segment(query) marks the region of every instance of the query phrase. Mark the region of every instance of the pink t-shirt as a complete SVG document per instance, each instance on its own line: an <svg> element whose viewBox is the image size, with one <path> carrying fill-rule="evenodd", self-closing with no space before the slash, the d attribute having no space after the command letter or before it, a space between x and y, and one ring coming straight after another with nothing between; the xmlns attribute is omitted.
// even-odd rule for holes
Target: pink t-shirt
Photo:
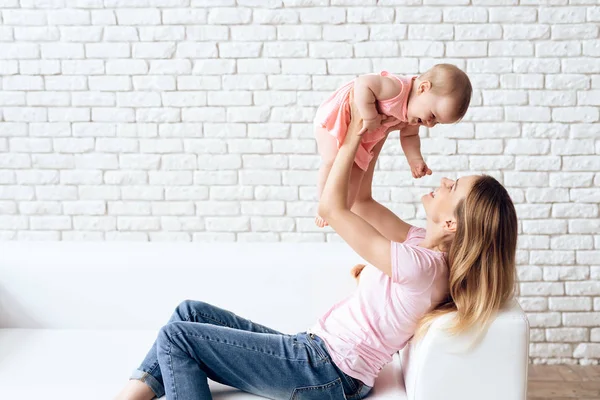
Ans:
<svg viewBox="0 0 600 400"><path fill-rule="evenodd" d="M446 296L448 289L448 272L446 254L417 246L425 238L425 229L412 226L404 243L391 242L392 278L375 267L368 264L361 273L358 287L350 296L335 305L308 331L320 337L325 342L334 363L345 373L372 387L375 379L381 369L392 360L393 354L403 348L415 332L418 320Z"/></svg>

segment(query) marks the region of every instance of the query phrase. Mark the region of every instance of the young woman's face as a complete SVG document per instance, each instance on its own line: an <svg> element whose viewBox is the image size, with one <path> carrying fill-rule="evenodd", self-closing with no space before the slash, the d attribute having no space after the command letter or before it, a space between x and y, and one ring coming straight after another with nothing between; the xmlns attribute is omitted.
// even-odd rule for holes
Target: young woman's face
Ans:
<svg viewBox="0 0 600 400"><path fill-rule="evenodd" d="M439 187L433 191L425 195L421 198L427 217L427 219L436 224L445 224L449 221L455 221L454 212L459 202L467 196L473 185L479 177L474 175L459 178L455 181L447 178L442 178Z"/></svg>

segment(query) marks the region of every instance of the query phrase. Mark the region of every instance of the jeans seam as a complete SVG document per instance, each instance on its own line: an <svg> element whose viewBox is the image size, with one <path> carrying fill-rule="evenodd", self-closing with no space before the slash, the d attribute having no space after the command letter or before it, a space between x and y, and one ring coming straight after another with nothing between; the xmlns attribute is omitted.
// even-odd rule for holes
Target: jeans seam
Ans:
<svg viewBox="0 0 600 400"><path fill-rule="evenodd" d="M181 332L178 332L171 335L174 336L189 336L201 338L208 341L214 342L245 349L251 351L255 352L274 357L279 359L283 359L294 362L302 362L306 363L309 360L296 359L292 359L285 357L281 357L274 354L265 352L258 349L253 349L248 347L242 346L232 343L219 340L214 340L209 338L202 335L198 335L190 333Z"/></svg>
<svg viewBox="0 0 600 400"><path fill-rule="evenodd" d="M158 368L159 370L159 364L158 360L152 364L150 368L147 369L149 370L144 372L146 372L151 375L152 375L153 371L154 373Z"/></svg>
<svg viewBox="0 0 600 400"><path fill-rule="evenodd" d="M322 350L314 340L311 336L310 332L307 336L309 342L311 346L317 353L321 359L321 361L329 361L329 357L325 354L324 354Z"/></svg>
<svg viewBox="0 0 600 400"><path fill-rule="evenodd" d="M343 387L342 383L340 378L338 376L338 378L330 382L324 384L318 385L314 385L302 387L296 387L292 393L291 400L294 400L298 398L298 392L303 391L325 390L333 387L337 385L338 385L342 386L342 390L343 392Z"/></svg>
<svg viewBox="0 0 600 400"><path fill-rule="evenodd" d="M219 325L231 328L236 329L236 328L224 322L217 319L213 316L200 312L198 313L194 311L192 311L191 314L195 316L197 316L199 315L216 323Z"/></svg>
<svg viewBox="0 0 600 400"><path fill-rule="evenodd" d="M364 385L364 383L360 382L360 383L354 394L348 395L347 396L347 400L356 400L361 399L361 391Z"/></svg>
<svg viewBox="0 0 600 400"><path fill-rule="evenodd" d="M359 391L360 387L357 387L353 378L347 375L342 371L340 371L342 380L343 381L345 382L351 387L352 393L350 396L351 397L355 395L360 392Z"/></svg>
<svg viewBox="0 0 600 400"><path fill-rule="evenodd" d="M168 359L169 367L169 371L171 375L171 380L172 384L171 384L174 397L174 400L178 399L177 398L176 388L175 379L175 375L173 370L173 366L171 353L172 347L172 343L169 339Z"/></svg>

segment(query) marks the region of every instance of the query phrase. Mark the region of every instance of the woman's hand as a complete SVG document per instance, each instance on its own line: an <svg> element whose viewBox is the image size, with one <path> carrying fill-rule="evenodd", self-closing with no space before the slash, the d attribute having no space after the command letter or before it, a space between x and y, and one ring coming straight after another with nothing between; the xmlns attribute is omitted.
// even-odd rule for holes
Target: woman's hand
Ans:
<svg viewBox="0 0 600 400"><path fill-rule="evenodd" d="M357 106L354 100L354 90L351 90L349 97L350 109L351 113L350 118L350 123L348 127L346 137L351 136L360 136L367 131L364 127L364 122L361 116Z"/></svg>
<svg viewBox="0 0 600 400"><path fill-rule="evenodd" d="M406 122L397 122L397 123L393 125L388 127L386 130L386 135L394 131L398 131L404 128L408 125Z"/></svg>
<svg viewBox="0 0 600 400"><path fill-rule="evenodd" d="M383 117L380 113L375 118L367 120L363 119L362 128L360 132L357 134L362 135L367 132L376 130L377 129L381 126L384 115Z"/></svg>
<svg viewBox="0 0 600 400"><path fill-rule="evenodd" d="M383 125L394 124L386 130L386 134L394 130L398 130L407 125L406 123L398 122L397 118L385 115L379 115L373 120L363 120L354 100L354 92L351 90L349 97L351 112L351 116L350 123L348 127L347 135L356 135L361 136L365 133L376 129Z"/></svg>

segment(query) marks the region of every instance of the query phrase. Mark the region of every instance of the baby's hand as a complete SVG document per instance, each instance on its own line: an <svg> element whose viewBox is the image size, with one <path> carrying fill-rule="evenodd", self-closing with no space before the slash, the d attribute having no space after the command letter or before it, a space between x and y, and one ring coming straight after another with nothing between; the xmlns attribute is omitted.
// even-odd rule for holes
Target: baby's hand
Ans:
<svg viewBox="0 0 600 400"><path fill-rule="evenodd" d="M375 118L367 120L368 119L363 119L363 122L362 127L359 133L359 135L361 135L369 131L373 131L381 126L383 116L381 114L377 114Z"/></svg>
<svg viewBox="0 0 600 400"><path fill-rule="evenodd" d="M413 178L420 178L426 175L431 175L432 173L423 159L414 159L412 160L408 160L411 170Z"/></svg>

